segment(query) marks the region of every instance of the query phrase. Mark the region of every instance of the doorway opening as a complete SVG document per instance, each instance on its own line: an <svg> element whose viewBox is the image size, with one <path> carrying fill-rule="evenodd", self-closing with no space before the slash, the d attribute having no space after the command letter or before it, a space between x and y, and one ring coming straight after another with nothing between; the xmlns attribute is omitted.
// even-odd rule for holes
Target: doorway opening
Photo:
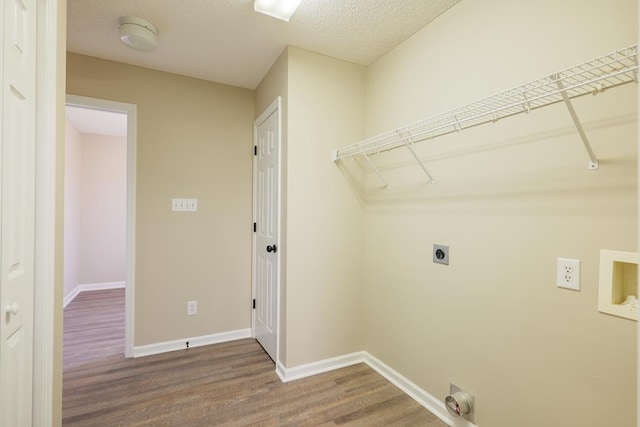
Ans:
<svg viewBox="0 0 640 427"><path fill-rule="evenodd" d="M136 106L118 102L68 95L66 105L67 123L65 156L64 249L64 305L74 304L68 308L81 315L81 320L75 322L65 319L64 328L65 336L75 328L82 330L73 334L74 344L65 342L64 365L87 361L94 357L105 357L105 352L115 356L133 357L134 297L135 202ZM84 338L99 343L99 349L81 345Z"/></svg>

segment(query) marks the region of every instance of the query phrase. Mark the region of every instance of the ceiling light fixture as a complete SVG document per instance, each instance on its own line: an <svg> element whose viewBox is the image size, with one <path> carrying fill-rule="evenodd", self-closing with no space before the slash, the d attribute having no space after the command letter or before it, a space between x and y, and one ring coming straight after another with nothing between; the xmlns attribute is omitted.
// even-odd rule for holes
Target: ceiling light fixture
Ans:
<svg viewBox="0 0 640 427"><path fill-rule="evenodd" d="M256 11L287 22L289 21L291 17L296 11L302 0L254 0L254 10Z"/></svg>
<svg viewBox="0 0 640 427"><path fill-rule="evenodd" d="M144 19L131 16L124 16L119 18L119 26L120 40L128 47L135 50L145 52L151 52L157 48L157 38L158 30L156 26Z"/></svg>

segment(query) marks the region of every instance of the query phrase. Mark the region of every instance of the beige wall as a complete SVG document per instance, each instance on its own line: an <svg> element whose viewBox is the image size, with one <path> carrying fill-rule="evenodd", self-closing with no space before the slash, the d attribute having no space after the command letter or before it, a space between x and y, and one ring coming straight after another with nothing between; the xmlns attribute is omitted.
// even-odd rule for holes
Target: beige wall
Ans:
<svg viewBox="0 0 640 427"><path fill-rule="evenodd" d="M296 48L289 47L288 127L287 242L287 363L289 367L361 350L363 346L362 321L362 300L364 269L363 244L364 240L363 207L338 168L332 162L331 149L364 137L364 119L365 71L363 67Z"/></svg>
<svg viewBox="0 0 640 427"><path fill-rule="evenodd" d="M436 397L446 396L451 381L476 395L478 425L495 427L584 426L636 426L636 322L597 313L599 249L637 251L637 86L631 85L575 101L575 106L601 163L599 171L587 171L587 157L565 107L558 105L421 144L419 150L438 185L429 187L421 170L401 151L374 157L393 186L383 191L375 174L367 175L365 327L366 349ZM463 1L371 66L367 72L367 135L372 135L468 103L637 41L637 4L632 0L582 2L574 0L532 2L505 0ZM555 280L556 259L560 256L582 260L580 293L556 288ZM432 244L449 244L451 261L448 267L431 263Z"/></svg>
<svg viewBox="0 0 640 427"><path fill-rule="evenodd" d="M285 177L283 215L286 262L283 266L282 283L281 337L280 360L289 368L362 349L363 219L363 206L331 159L331 149L352 140L362 138L364 134L364 68L359 66L289 46L256 90L256 117L279 95L283 98L283 171Z"/></svg>
<svg viewBox="0 0 640 427"><path fill-rule="evenodd" d="M64 294L66 298L80 283L80 258L81 252L80 245L81 189L82 135L70 121L66 119L65 150L64 175Z"/></svg>
<svg viewBox="0 0 640 427"><path fill-rule="evenodd" d="M251 187L252 123L254 115L254 91L247 90L74 54L67 54L67 93L137 104L137 160L135 324L135 346L241 329L250 327L251 267ZM171 198L198 198L198 211L194 213L171 212ZM186 303L191 300L198 300L198 316L186 316Z"/></svg>
<svg viewBox="0 0 640 427"><path fill-rule="evenodd" d="M126 277L126 210L127 170L126 166L127 148L126 137L85 134L82 137L81 201L81 217L80 238L81 246L79 284L91 284L117 282L124 282Z"/></svg>
<svg viewBox="0 0 640 427"><path fill-rule="evenodd" d="M289 55L289 49L287 48L281 54L269 71L264 77L256 89L255 102L255 116L256 118L262 114L275 100L279 95L281 98L282 116L281 118L283 130L283 140L286 135L288 119L287 115L288 95L288 77Z"/></svg>

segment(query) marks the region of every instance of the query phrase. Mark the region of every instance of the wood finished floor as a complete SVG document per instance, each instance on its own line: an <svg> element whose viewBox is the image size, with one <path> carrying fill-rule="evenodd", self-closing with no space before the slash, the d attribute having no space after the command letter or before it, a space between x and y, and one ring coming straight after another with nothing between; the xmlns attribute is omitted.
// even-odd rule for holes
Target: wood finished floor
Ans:
<svg viewBox="0 0 640 427"><path fill-rule="evenodd" d="M360 364L285 384L275 375L273 363L254 339L247 339L134 359L123 358L124 290L83 292L65 308L64 343L63 426L358 426L403 426L448 427L444 423L367 366Z"/></svg>
<svg viewBox="0 0 640 427"><path fill-rule="evenodd" d="M121 357L124 353L125 303L125 296L124 289L112 289L99 291L81 292L64 310L63 324L64 334L63 359L65 369L73 365L113 357Z"/></svg>

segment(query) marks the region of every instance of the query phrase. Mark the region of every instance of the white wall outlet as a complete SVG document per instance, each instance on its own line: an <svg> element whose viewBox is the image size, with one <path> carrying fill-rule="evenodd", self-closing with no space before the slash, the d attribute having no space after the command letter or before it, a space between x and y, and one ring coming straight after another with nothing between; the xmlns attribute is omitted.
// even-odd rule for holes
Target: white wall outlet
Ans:
<svg viewBox="0 0 640 427"><path fill-rule="evenodd" d="M197 313L197 301L188 301L187 306L187 315L196 315Z"/></svg>
<svg viewBox="0 0 640 427"><path fill-rule="evenodd" d="M580 291L580 260L558 258L557 263L557 287Z"/></svg>

